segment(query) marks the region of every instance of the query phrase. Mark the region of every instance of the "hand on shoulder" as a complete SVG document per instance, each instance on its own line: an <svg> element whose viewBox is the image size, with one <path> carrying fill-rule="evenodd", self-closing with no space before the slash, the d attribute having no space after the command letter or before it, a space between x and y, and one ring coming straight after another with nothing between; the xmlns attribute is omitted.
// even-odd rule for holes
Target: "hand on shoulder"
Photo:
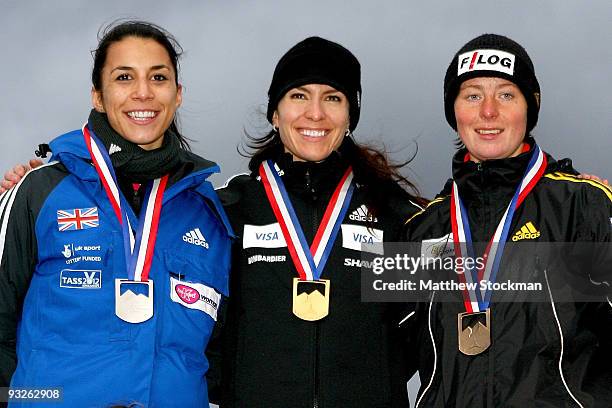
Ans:
<svg viewBox="0 0 612 408"><path fill-rule="evenodd" d="M40 167L43 163L40 159L31 159L28 164L19 164L15 166L4 174L4 179L0 181L0 195L17 184L25 175L29 171L34 168Z"/></svg>

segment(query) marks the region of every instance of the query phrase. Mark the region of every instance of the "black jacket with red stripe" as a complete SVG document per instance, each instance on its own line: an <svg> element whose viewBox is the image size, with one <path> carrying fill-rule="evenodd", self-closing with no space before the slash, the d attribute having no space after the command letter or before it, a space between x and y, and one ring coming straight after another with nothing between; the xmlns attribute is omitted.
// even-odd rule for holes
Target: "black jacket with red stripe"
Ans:
<svg viewBox="0 0 612 408"><path fill-rule="evenodd" d="M612 407L612 307L609 284L612 280L612 192L607 186L562 172L557 162L548 156L548 166L544 175L514 214L510 227L506 249L497 277L497 283L520 276L542 284L540 293L516 302L504 298L502 293L493 292L491 306L491 346L481 354L469 357L458 350L458 313L466 311L460 293L454 293L456 301L449 301L448 293L433 292L429 302L419 303L410 341L417 343L421 388L417 401L417 407L522 407ZM453 160L453 177L456 182L469 219L476 255L480 255L494 232L522 178L531 155L531 150L513 158L487 161L479 164L464 159L466 153L463 149ZM450 212L450 190L448 184L444 191L422 212L406 222L405 238L411 242L447 241L453 257ZM588 298L581 293L590 289ZM512 247L518 241L523 247Z"/></svg>

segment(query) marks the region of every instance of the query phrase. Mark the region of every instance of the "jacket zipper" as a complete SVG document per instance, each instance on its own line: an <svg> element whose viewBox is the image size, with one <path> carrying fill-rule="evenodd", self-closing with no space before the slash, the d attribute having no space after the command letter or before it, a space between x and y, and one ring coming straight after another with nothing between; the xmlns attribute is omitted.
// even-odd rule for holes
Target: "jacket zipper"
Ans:
<svg viewBox="0 0 612 408"><path fill-rule="evenodd" d="M313 377L313 408L319 408L319 395L320 391L319 376L319 365L320 343L320 329L319 322L313 322L314 326L314 354ZM305 174L306 189L310 195L312 202L313 209L312 213L311 228L312 236L315 236L319 222L316 204L317 199L315 190L311 185L311 179L309 170L307 170Z"/></svg>
<svg viewBox="0 0 612 408"><path fill-rule="evenodd" d="M132 186L132 201L133 209L135 213L136 216L139 216L140 211L141 207L141 202L140 189L141 185L137 183L133 183Z"/></svg>
<svg viewBox="0 0 612 408"><path fill-rule="evenodd" d="M477 233L481 234L482 239L479 239L481 246L487 242L493 235L497 226L494 223L494 210L493 212L487 181L487 172L485 166L482 162L477 162L477 171L480 176L481 202L480 215L483 222L483 228ZM486 386L483 387L483 401L486 406L493 406L492 401L492 382L488 381ZM487 357L486 369L488 373L488 378L494 378L492 371L493 357L490 352ZM475 231L472 231L472 236L473 240L477 239L474 235ZM481 248L484 252L487 249ZM478 253L483 255L483 252ZM477 225L475 223L471 225Z"/></svg>
<svg viewBox="0 0 612 408"><path fill-rule="evenodd" d="M319 382L320 378L319 373L319 359L320 343L320 339L319 322L314 322L315 326L315 348L314 363L313 394L313 408L319 408Z"/></svg>

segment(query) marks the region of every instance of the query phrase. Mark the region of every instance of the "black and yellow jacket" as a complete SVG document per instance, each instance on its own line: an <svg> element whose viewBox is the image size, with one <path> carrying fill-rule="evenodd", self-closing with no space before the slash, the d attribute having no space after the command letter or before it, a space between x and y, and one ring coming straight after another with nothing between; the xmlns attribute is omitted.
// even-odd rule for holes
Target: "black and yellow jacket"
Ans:
<svg viewBox="0 0 612 408"><path fill-rule="evenodd" d="M579 179L564 170L548 155L548 166L544 175L514 214L507 241L531 244L525 252L504 254L496 281L503 281L512 270L527 273L543 284L542 299L518 302L497 302L494 293L491 304L491 347L480 355L466 356L458 350L457 314L465 311L460 295L457 302L439 302L434 292L430 301L419 304L411 338L419 352L419 368L421 384L416 406L430 408L535 407L612 407L612 306L609 286L612 282L612 245L612 190L598 182ZM487 161L479 164L464 160L466 150L459 151L453 160L453 178L458 185L461 199L467 211L474 243L487 243L491 237L527 168L534 141L529 139L531 150L513 158ZM447 183L445 190L422 212L410 218L406 224L405 239L411 242L440 239L452 240L450 216L450 190ZM598 292L587 301L573 301L579 289L592 283ZM544 248L568 248L549 256ZM579 254L572 252L576 243L584 243ZM477 255L482 254L482 245L475 244ZM573 274L571 279L562 279L568 273ZM595 252L586 255L583 248Z"/></svg>

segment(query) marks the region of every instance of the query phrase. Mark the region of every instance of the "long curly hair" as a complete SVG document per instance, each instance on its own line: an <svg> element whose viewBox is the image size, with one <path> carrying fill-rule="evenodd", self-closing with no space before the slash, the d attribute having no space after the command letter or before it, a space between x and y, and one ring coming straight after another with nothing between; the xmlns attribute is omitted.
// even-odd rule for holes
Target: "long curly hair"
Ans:
<svg viewBox="0 0 612 408"><path fill-rule="evenodd" d="M416 152L405 162L395 163L390 160L388 153L384 148L379 148L369 145L356 142L350 135L344 143L346 146L343 150L343 157L349 162L353 169L355 181L364 189L369 210L375 215L381 208L381 203L388 202L386 198L390 182L398 185L409 193L414 201L422 205L426 204L427 200L421 197L417 186L399 171L409 164L416 157ZM274 129L261 137L252 136L245 132L247 137L246 148L239 151L242 156L250 158L248 166L251 173L256 173L261 163L266 160L275 158L284 148L278 131Z"/></svg>

